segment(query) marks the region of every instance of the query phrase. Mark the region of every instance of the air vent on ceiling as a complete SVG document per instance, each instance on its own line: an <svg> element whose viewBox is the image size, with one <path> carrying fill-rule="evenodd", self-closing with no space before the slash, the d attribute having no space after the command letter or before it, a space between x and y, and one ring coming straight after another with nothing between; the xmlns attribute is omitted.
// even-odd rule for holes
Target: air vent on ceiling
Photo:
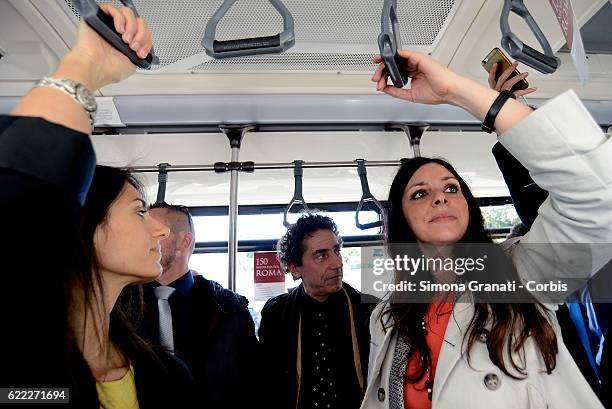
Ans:
<svg viewBox="0 0 612 409"><path fill-rule="evenodd" d="M204 55L201 41L207 22L224 0L193 1L189 0L133 0L139 11L146 20L153 34L154 46L161 63L154 70L173 64L168 72L187 71L210 72L297 71L320 72L370 72L372 68L371 57L377 50L376 40L380 30L380 16L383 2L370 0L283 0L295 20L296 46L287 53L222 60L215 60ZM460 0L399 0L398 5L398 16L403 46L426 52L432 51L447 21L451 18L459 4ZM217 40L225 40L273 35L282 30L282 18L267 0L243 0L235 3L217 27ZM74 15L78 14L70 0L64 0ZM179 63L190 57L187 65Z"/></svg>

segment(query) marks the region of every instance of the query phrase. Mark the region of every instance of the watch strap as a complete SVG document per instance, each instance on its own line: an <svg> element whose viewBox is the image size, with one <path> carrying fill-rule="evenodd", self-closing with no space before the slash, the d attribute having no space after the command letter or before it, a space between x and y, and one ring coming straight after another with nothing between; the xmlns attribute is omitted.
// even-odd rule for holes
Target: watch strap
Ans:
<svg viewBox="0 0 612 409"><path fill-rule="evenodd" d="M488 133L494 132L494 125L496 118L500 111L503 106L509 98L516 99L516 96L510 91L506 90L502 90L497 97L491 106L487 113L481 126L482 130Z"/></svg>
<svg viewBox="0 0 612 409"><path fill-rule="evenodd" d="M36 82L35 87L51 87L62 91L73 98L73 100L85 110L89 117L92 128L94 123L94 116L97 109L97 105L95 101L89 106L85 105L79 98L77 94L79 88L84 89L93 99L93 96L89 90L82 84L74 80L63 78L56 78L46 77Z"/></svg>

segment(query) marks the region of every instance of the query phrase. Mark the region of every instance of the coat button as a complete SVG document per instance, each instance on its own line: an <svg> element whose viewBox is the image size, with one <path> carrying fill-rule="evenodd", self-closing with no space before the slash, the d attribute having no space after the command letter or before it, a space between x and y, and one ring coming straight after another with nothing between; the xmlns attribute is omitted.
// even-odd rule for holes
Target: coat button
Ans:
<svg viewBox="0 0 612 409"><path fill-rule="evenodd" d="M378 399L381 403L382 402L385 400L385 396L386 396L384 388L379 388L378 391Z"/></svg>
<svg viewBox="0 0 612 409"><path fill-rule="evenodd" d="M478 336L478 340L483 343L487 343L489 336L490 333L487 329L483 328L481 329L480 330Z"/></svg>
<svg viewBox="0 0 612 409"><path fill-rule="evenodd" d="M490 373L484 376L484 383L487 388L488 389L493 391L498 390L501 386L501 380L497 375L493 373Z"/></svg>

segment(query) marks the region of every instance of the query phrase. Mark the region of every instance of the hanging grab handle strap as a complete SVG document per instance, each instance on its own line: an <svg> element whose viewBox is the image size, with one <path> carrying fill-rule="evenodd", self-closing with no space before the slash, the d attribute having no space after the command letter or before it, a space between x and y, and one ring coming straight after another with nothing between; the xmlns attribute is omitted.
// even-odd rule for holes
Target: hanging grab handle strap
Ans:
<svg viewBox="0 0 612 409"><path fill-rule="evenodd" d="M357 207L355 215L356 226L361 230L365 230L376 227L379 227L383 225L384 208L376 198L370 193L367 177L367 173L364 159L357 159L357 168L360 179L362 190L362 195ZM359 220L359 215L365 203L373 203L378 209L379 220L372 222L362 224Z"/></svg>
<svg viewBox="0 0 612 409"><path fill-rule="evenodd" d="M120 35L115 31L113 19L99 8L95 0L72 0L72 2L83 19L103 38L111 45L127 57L136 66L143 69L149 69L152 64L159 64L159 59L155 56L153 48L143 60L130 48L128 44L124 43ZM139 16L138 11L131 0L121 0L122 4L131 9L135 16Z"/></svg>
<svg viewBox="0 0 612 409"><path fill-rule="evenodd" d="M522 0L505 0L500 19L500 27L502 34L501 45L510 55L513 58L543 73L549 74L553 73L560 67L561 63L560 59L555 56L547 39L530 13ZM513 12L521 17L527 24L535 36L544 51L544 54L525 44L511 31L508 20L510 12Z"/></svg>
<svg viewBox="0 0 612 409"><path fill-rule="evenodd" d="M220 41L215 40L217 25L237 0L225 0L208 22L205 31L205 35L201 42L208 56L218 59L232 57L240 57L254 55L280 53L289 49L295 44L294 21L290 12L280 0L269 0L272 5L283 18L283 32L272 36Z"/></svg>
<svg viewBox="0 0 612 409"><path fill-rule="evenodd" d="M165 203L165 198L167 178L167 167L172 166L167 163L161 163L157 165L159 170L158 177L158 188L157 195L156 204L161 204Z"/></svg>
<svg viewBox="0 0 612 409"><path fill-rule="evenodd" d="M399 56L397 50L401 45L400 31L396 11L396 0L385 0L381 16L381 32L378 37L378 41L379 51L395 87L401 88L407 83L408 79L406 70L401 58Z"/></svg>
<svg viewBox="0 0 612 409"><path fill-rule="evenodd" d="M283 220L283 226L288 227L292 225L287 221L287 216L291 208L295 205L301 205L304 211L308 211L309 209L307 204L304 199L302 195L302 185L303 167L302 169L303 161L301 160L294 160L294 193L293 197L287 206L284 211Z"/></svg>

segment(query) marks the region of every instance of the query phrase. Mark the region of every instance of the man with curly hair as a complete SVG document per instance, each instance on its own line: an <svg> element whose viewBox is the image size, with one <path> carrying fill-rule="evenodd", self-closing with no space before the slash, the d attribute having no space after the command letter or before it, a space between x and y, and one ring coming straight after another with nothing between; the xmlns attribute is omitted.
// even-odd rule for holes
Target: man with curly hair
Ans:
<svg viewBox="0 0 612 409"><path fill-rule="evenodd" d="M370 335L369 330L369 320L370 314L378 300L374 297L361 293L342 281L343 276L341 251L342 241L332 218L318 214L306 214L290 227L277 244L278 258L285 272L302 281L300 285L287 293L268 300L262 311L259 335L263 367L266 372L266 384L275 385L275 394L266 396L266 405L275 408L358 408L362 400L366 382Z"/></svg>

